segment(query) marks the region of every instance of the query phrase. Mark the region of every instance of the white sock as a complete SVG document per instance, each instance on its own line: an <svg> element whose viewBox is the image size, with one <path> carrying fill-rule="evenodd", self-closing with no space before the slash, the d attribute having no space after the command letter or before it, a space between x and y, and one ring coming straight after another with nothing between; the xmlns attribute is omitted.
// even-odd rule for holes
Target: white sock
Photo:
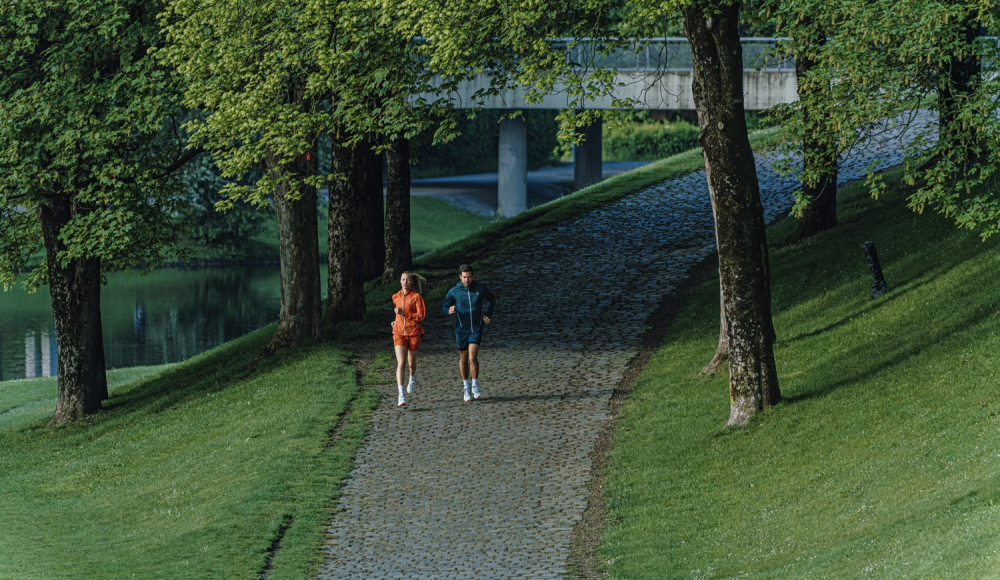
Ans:
<svg viewBox="0 0 1000 580"><path fill-rule="evenodd" d="M404 386L402 385L398 385L398 390L400 398L401 397L404 395Z"/></svg>
<svg viewBox="0 0 1000 580"><path fill-rule="evenodd" d="M472 377L471 382L472 387L477 387L477 379Z"/></svg>
<svg viewBox="0 0 1000 580"><path fill-rule="evenodd" d="M415 377L414 375L410 375L409 380L409 384L411 385L415 384Z"/></svg>
<svg viewBox="0 0 1000 580"><path fill-rule="evenodd" d="M470 388L469 380L463 380L463 386L466 390Z"/></svg>

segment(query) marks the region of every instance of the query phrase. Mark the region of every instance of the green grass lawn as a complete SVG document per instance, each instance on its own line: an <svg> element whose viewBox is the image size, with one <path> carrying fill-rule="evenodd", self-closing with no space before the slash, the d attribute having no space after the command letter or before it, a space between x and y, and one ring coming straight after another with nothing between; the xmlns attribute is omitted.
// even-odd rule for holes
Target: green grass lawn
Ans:
<svg viewBox="0 0 1000 580"><path fill-rule="evenodd" d="M434 197L422 196L413 196L411 200L411 247L413 252L429 252L471 235L489 223L486 218L454 207Z"/></svg>
<svg viewBox="0 0 1000 580"><path fill-rule="evenodd" d="M272 325L177 365L109 371L111 397L106 411L93 418L53 429L42 428L55 408L54 378L0 382L0 578L259 578L275 538L283 536L269 578L305 578L316 563L329 513L378 397L376 390L360 390L344 351L328 345L308 346L267 361L254 374L245 369L275 331ZM340 438L331 444L329 433L354 403Z"/></svg>
<svg viewBox="0 0 1000 580"><path fill-rule="evenodd" d="M696 374L715 352L718 330L718 280L707 283L678 318L659 351L642 373L623 411L606 483L610 521L598 556L610 578L987 578L1000 576L1000 397L996 386L1000 369L1000 239L984 241L937 215L917 215L906 209L900 185L876 202L858 184L840 190L840 226L803 243L771 250L774 320L778 341L775 353L784 402L738 430L723 428L729 413L728 376L701 377ZM886 296L870 299L871 277L860 244L875 241L890 290ZM784 240L796 224L787 219L769 231L772 244Z"/></svg>

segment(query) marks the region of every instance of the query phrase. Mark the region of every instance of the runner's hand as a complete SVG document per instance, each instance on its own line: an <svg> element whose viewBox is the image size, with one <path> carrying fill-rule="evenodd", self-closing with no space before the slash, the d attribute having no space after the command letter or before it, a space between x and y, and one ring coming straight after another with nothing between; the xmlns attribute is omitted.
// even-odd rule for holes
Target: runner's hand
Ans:
<svg viewBox="0 0 1000 580"><path fill-rule="evenodd" d="M401 309L397 307L394 307L394 312L397 314L401 314L403 313Z"/></svg>
<svg viewBox="0 0 1000 580"><path fill-rule="evenodd" d="M451 315L455 313L455 311L456 307L454 306L450 306L448 314Z"/></svg>
<svg viewBox="0 0 1000 580"><path fill-rule="evenodd" d="M484 323L488 325L490 324L490 318L485 316L483 318Z"/></svg>

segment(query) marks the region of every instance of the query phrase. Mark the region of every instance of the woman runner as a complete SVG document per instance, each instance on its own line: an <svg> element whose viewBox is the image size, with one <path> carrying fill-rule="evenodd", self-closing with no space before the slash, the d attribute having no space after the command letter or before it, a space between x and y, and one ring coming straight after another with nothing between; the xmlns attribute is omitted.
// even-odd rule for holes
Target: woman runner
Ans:
<svg viewBox="0 0 1000 580"><path fill-rule="evenodd" d="M422 296L426 280L421 276L404 271L400 277L401 290L392 296L396 317L392 324L394 348L397 360L398 406L406 406L403 383L404 367L408 359L410 376L406 392L413 393L415 388L415 375L417 367L417 355L424 332L422 323L426 315L425 304Z"/></svg>

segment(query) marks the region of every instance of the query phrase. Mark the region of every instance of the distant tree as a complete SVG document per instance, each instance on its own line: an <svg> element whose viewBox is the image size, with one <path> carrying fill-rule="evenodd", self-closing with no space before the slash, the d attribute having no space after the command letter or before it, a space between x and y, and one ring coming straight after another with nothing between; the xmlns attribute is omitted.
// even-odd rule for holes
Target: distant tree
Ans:
<svg viewBox="0 0 1000 580"><path fill-rule="evenodd" d="M260 208L241 201L233 203L227 211L217 211L216 204L225 200L225 196L221 193L230 181L224 178L207 155L202 155L188 163L182 173L186 199L188 203L187 215L191 224L190 237L208 247L223 249L232 255L246 257L248 240L263 232L268 215Z"/></svg>
<svg viewBox="0 0 1000 580"><path fill-rule="evenodd" d="M283 306L279 329L267 352L321 335L322 324L358 319L364 315L362 286L366 278L382 275L385 258L380 152L394 139L406 138L428 126L435 110L450 110L450 104L411 98L418 93L434 94L429 75L414 48L414 31L405 27L405 9L375 0L169 0L162 20L172 44L161 54L191 81L184 103L209 115L191 124L193 142L211 151L225 178L241 178L256 166L263 166L262 177L248 185L228 185L225 190L228 197L258 203L271 196L278 218L282 263ZM315 188L328 184L330 190L327 309L321 320L315 247ZM317 144L324 133L333 140L331 174L321 176L317 170Z"/></svg>
<svg viewBox="0 0 1000 580"><path fill-rule="evenodd" d="M816 103L827 103L833 98L829 78L821 69L831 63L823 58L828 38L842 26L851 27L856 20L838 11L828 3L812 0L757 0L750 19L759 19L762 13L772 17L769 22L780 29L774 34L782 38L768 58L778 60L784 58L794 59L798 97L798 102L775 107L771 112L782 124L786 138L783 147L784 157L776 163L779 172L798 175L801 184L794 213L799 217L798 227L785 241L796 242L837 226L837 197L838 159L844 144L837 127ZM800 159L796 167L794 159Z"/></svg>
<svg viewBox="0 0 1000 580"><path fill-rule="evenodd" d="M265 354L323 336L319 273L317 187L322 181L318 173L317 144L319 135L330 128L329 105L308 82L318 69L316 49L327 31L318 28L311 11L316 3L269 0L168 0L160 19L170 43L158 54L189 81L183 98L186 106L206 114L188 122L192 144L210 151L223 176L232 180L223 190L229 200L218 205L224 209L236 200L273 204L278 228L281 287L281 304L278 328Z"/></svg>
<svg viewBox="0 0 1000 580"><path fill-rule="evenodd" d="M913 186L908 205L917 212L930 208L954 219L961 228L979 229L984 237L1000 231L1000 202L993 187L988 187L1000 159L1000 105L996 98L1000 85L996 70L1000 49L995 39L979 36L982 29L996 30L998 13L995 2L950 0L848 1L831 4L810 0L786 0L782 1L782 33L795 36L806 25L821 25L829 42L816 45L812 53L813 69L809 74L812 86L823 87L823 92L800 93L800 104L794 108L827 126L841 153L865 147L869 142L908 125L915 129L916 137L905 144L904 181ZM803 151L807 158L812 157L816 163L805 162L803 183L815 182L823 165L824 150ZM886 187L877 173L868 180L874 195L879 195ZM922 119L921 110L937 117L936 123L913 125ZM811 199L804 191L795 210L802 212ZM801 128L814 123L800 116L791 118ZM811 13L813 22L801 18Z"/></svg>
<svg viewBox="0 0 1000 580"><path fill-rule="evenodd" d="M180 79L147 55L147 51L164 42L155 16L163 9L158 1L138 0L109 3L44 0L10 0L0 7L0 165L0 272L5 288L23 273L28 288L50 285L58 351L58 392L56 409L50 425L80 418L99 410L107 394L99 292L104 274L141 265L146 272L171 256L182 231L175 218L184 207L176 171L197 152L182 153L180 129L172 119L181 87ZM30 255L44 247L46 259L31 270Z"/></svg>

